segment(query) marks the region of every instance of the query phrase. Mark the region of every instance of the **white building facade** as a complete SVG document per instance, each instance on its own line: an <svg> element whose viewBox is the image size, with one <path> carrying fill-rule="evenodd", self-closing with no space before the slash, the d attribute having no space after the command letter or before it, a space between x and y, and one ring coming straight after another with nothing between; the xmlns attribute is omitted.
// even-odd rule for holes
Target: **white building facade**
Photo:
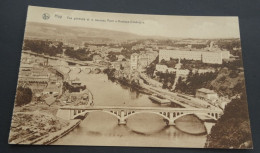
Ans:
<svg viewBox="0 0 260 153"><path fill-rule="evenodd" d="M196 92L196 97L202 99L213 101L216 101L218 98L218 94L212 90L211 90L204 88L200 88L202 89L198 89Z"/></svg>
<svg viewBox="0 0 260 153"><path fill-rule="evenodd" d="M199 60L203 62L203 63L218 64L222 64L224 58L225 59L229 59L230 55L229 51L194 51L176 50L160 50L159 53L159 61L163 60L163 59L167 61L171 59L171 58L176 59L196 60Z"/></svg>
<svg viewBox="0 0 260 153"><path fill-rule="evenodd" d="M138 66L138 55L139 54L135 53L131 55L130 62L130 66L131 70L136 70Z"/></svg>

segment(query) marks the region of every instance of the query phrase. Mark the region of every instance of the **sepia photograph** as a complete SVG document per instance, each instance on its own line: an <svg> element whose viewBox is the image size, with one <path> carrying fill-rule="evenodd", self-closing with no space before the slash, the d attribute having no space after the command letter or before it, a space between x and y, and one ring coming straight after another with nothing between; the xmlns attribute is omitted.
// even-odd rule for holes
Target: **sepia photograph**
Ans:
<svg viewBox="0 0 260 153"><path fill-rule="evenodd" d="M156 15L100 12L29 6L28 10L21 55L19 72L12 119L9 136L8 144L46 145L114 146L153 147L199 148L244 149L253 149L248 107L238 17L234 16L190 16Z"/></svg>

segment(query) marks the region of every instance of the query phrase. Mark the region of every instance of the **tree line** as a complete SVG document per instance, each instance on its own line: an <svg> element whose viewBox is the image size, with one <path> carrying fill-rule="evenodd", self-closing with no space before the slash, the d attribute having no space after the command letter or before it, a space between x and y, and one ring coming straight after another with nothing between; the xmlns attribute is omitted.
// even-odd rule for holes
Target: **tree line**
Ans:
<svg viewBox="0 0 260 153"><path fill-rule="evenodd" d="M86 48L81 48L74 50L73 48L69 47L67 47L64 53L66 54L64 55L71 57L69 58L74 58L81 61L92 61L95 54L96 55L100 55L97 53L92 53L88 50L84 49Z"/></svg>
<svg viewBox="0 0 260 153"><path fill-rule="evenodd" d="M17 89L15 104L18 106L22 106L27 104L31 102L32 98L32 91L31 89L26 87L26 88L19 86Z"/></svg>
<svg viewBox="0 0 260 153"><path fill-rule="evenodd" d="M61 42L57 42L53 43L52 41L36 40L25 40L24 43L23 50L29 50L36 53L41 54L43 54L51 56L56 56L58 54L62 54L63 50L62 52L63 43Z"/></svg>
<svg viewBox="0 0 260 153"><path fill-rule="evenodd" d="M187 94L190 94L195 95L197 89L205 87L209 87L211 89L213 88L210 86L209 85L212 80L216 79L216 78L218 74L217 72L211 72L203 73L199 74L198 72L194 73L191 72L191 70L186 79L179 77L179 78L176 85L175 91Z"/></svg>
<svg viewBox="0 0 260 153"><path fill-rule="evenodd" d="M245 85L241 86L240 85L240 90L242 93L241 98L238 98L234 99L229 103L227 105L224 110L224 113L217 122L212 128L210 133L207 138L207 143L206 141L205 147L210 148L236 148L245 149L252 148L253 144L252 143L252 138L249 119L248 112L247 100L245 90Z"/></svg>
<svg viewBox="0 0 260 153"><path fill-rule="evenodd" d="M170 68L175 68L176 64L178 63L179 59L175 59L171 58L169 59L171 60L167 61L164 59L161 60L159 64L164 65L165 65Z"/></svg>
<svg viewBox="0 0 260 153"><path fill-rule="evenodd" d="M156 64L160 63L159 62L159 56L157 56L155 60L151 63L149 65L146 69L146 74L152 78L155 77L153 75L156 68Z"/></svg>
<svg viewBox="0 0 260 153"><path fill-rule="evenodd" d="M156 72L156 76L158 77L159 81L159 82L163 83L163 84L162 88L165 89L172 89L172 85L173 86L176 75L176 73L172 73L166 72L167 73L160 72Z"/></svg>

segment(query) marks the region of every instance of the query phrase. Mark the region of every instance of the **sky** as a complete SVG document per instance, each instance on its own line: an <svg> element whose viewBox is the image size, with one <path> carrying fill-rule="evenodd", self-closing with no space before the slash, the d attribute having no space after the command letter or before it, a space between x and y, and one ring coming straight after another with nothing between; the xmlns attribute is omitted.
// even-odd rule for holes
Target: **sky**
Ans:
<svg viewBox="0 0 260 153"><path fill-rule="evenodd" d="M113 30L132 33L145 36L159 36L177 38L240 38L238 17L234 17L200 16L184 16L162 15L153 15L135 14L113 13L103 12L85 11L53 8L43 7L29 6L28 8L27 21L31 22L46 23L58 25L82 27L105 29L109 30ZM50 17L47 19L43 19L43 14L46 14ZM131 21L137 22L139 23L128 23Z"/></svg>

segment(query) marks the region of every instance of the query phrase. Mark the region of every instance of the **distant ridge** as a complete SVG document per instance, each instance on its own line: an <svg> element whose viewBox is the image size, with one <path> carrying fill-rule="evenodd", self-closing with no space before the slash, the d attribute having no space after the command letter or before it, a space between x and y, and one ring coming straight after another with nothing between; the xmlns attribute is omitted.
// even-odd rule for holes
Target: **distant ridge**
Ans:
<svg viewBox="0 0 260 153"><path fill-rule="evenodd" d="M96 39L103 40L123 40L141 39L146 38L146 37L130 33L103 29L79 27L68 26L58 25L43 23L31 22L27 22L26 26L25 37L25 38L46 39L69 40L73 40L84 41L92 39L93 40L98 40Z"/></svg>
<svg viewBox="0 0 260 153"><path fill-rule="evenodd" d="M203 40L208 39L206 40L231 39L241 39L239 38L180 38L174 37L152 36L146 36L135 34L128 32L124 32L112 30L93 28L84 27L68 26L50 24L46 23L28 22L27 22L25 32L25 38L40 39L56 40L60 40L82 42L91 40L104 41L114 40L117 41L135 40L142 39L156 39L163 40L161 39L168 40Z"/></svg>

